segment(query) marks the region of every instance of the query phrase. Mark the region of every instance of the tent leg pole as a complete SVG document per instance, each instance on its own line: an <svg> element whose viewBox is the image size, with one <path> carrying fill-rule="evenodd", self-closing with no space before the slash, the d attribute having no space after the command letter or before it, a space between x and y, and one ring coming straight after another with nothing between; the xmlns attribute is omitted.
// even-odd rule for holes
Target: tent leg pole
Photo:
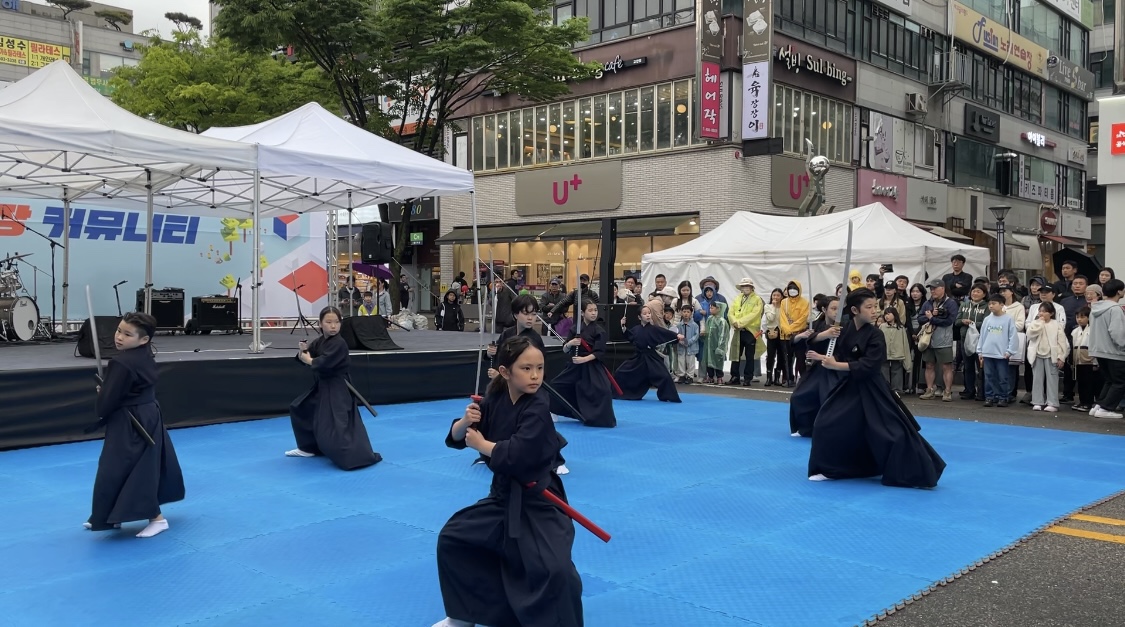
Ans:
<svg viewBox="0 0 1125 627"><path fill-rule="evenodd" d="M152 288L153 282L152 270L153 250L153 240L154 214L153 199L152 178L150 170L146 170L147 209L146 244L146 259L145 274L144 297L144 312L151 315Z"/></svg>
<svg viewBox="0 0 1125 627"><path fill-rule="evenodd" d="M252 342L250 346L250 353L263 353L265 348L261 340L260 307L261 270L260 266L261 250L260 199L260 171L254 170L253 220L254 228L252 263L252 301L251 308Z"/></svg>
<svg viewBox="0 0 1125 627"><path fill-rule="evenodd" d="M68 190L64 190L63 241L63 271L62 292L61 323L60 333L65 336L68 332L68 312L69 278L70 220L71 208L70 201L68 197Z"/></svg>

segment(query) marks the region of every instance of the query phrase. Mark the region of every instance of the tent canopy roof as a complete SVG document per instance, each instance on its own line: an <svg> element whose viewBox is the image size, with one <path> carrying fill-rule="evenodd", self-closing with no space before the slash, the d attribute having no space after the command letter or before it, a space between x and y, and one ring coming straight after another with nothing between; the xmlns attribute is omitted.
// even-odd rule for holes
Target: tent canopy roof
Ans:
<svg viewBox="0 0 1125 627"><path fill-rule="evenodd" d="M145 196L146 169L156 185L215 168L253 170L257 161L256 146L217 138L204 137L164 126L137 116L119 107L96 91L64 61L58 60L0 91L0 191L11 195L60 199L64 197L73 198L88 194L130 193Z"/></svg>

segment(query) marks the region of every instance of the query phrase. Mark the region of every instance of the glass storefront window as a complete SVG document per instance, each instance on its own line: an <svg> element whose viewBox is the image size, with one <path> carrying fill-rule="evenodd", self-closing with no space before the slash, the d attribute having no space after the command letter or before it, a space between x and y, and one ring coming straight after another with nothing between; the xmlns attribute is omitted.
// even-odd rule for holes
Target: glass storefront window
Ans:
<svg viewBox="0 0 1125 627"><path fill-rule="evenodd" d="M1020 0L1020 27L1019 31L1023 36L1053 52L1062 50L1060 38L1061 24L1066 20L1061 15L1038 0ZM1005 22L1000 20L1001 25Z"/></svg>
<svg viewBox="0 0 1125 627"><path fill-rule="evenodd" d="M979 143L959 136L954 146L952 167L954 184L959 187L976 187L988 192L998 193L995 177L995 156L999 150L997 146Z"/></svg>
<svg viewBox="0 0 1125 627"><path fill-rule="evenodd" d="M1023 158L1023 179L1029 181L1053 187L1057 186L1057 179L1056 174L1057 168L1055 163L1032 156L1026 155Z"/></svg>
<svg viewBox="0 0 1125 627"><path fill-rule="evenodd" d="M1082 199L1086 181L1086 172L1077 168L1067 167L1066 186L1064 198L1072 198L1081 201Z"/></svg>
<svg viewBox="0 0 1125 627"><path fill-rule="evenodd" d="M807 92L781 84L775 84L774 127L782 138L784 152L800 155L806 154L805 138L812 139L815 151L836 163L850 164L852 155L852 105L827 97Z"/></svg>
<svg viewBox="0 0 1125 627"><path fill-rule="evenodd" d="M474 117L472 121L473 171L524 167L582 159L601 158L646 151L688 147L697 143L693 127L693 79L686 79L673 82L615 92L509 112Z"/></svg>

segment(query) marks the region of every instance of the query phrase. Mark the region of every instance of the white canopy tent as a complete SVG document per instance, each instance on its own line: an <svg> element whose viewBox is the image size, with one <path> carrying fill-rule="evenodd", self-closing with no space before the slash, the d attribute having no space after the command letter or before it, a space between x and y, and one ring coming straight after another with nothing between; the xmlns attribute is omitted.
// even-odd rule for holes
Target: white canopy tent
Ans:
<svg viewBox="0 0 1125 627"><path fill-rule="evenodd" d="M64 331L68 315L69 234L70 203L76 201L147 211L146 270L146 305L150 302L152 278L151 266L152 248L153 190L188 177L207 179L212 171L232 169L253 172L257 164L256 148L251 145L197 135L163 126L122 110L92 88L66 62L59 60L0 90L0 191L23 197L63 201L63 292L62 315Z"/></svg>
<svg viewBox="0 0 1125 627"><path fill-rule="evenodd" d="M351 228L352 210L359 206L389 202L402 202L421 197L474 193L473 173L429 157L361 129L332 114L316 103L309 103L289 113L255 125L209 129L203 135L254 144L258 146L260 181L249 181L236 172L218 172L204 188L186 179L160 192L171 208L184 207L196 212L221 207L224 213L250 212L254 206L247 198L260 199L261 216L347 209ZM256 303L252 315L255 331L254 350L260 345L257 333L259 316ZM330 273L333 294L335 290L335 273ZM253 276L260 277L260 271L255 262ZM258 278L253 293L257 296ZM352 253L349 238L349 262ZM335 251L335 240L329 244Z"/></svg>
<svg viewBox="0 0 1125 627"><path fill-rule="evenodd" d="M984 274L989 264L989 250L961 244L934 235L899 218L879 202L851 210L815 217L793 217L737 212L721 226L689 242L663 251L645 254L642 258L642 281L645 286L653 285L656 274L665 274L670 284L687 279L695 285L706 276L714 276L729 295L735 293L738 280L748 276L755 282L756 290L765 300L774 287L783 288L791 279L801 283L805 297L817 293L832 293L843 278L848 222L854 224L852 267L864 276L878 271L881 264L894 264L893 274L910 276L911 282L922 282L925 277L939 277L951 271L950 256L961 253L966 259L965 271L975 276Z"/></svg>

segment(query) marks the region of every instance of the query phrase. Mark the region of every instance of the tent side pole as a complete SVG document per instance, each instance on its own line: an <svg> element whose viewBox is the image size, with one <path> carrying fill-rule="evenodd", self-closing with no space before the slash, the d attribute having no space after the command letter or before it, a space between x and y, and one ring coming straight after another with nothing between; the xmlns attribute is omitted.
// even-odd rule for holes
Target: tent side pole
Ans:
<svg viewBox="0 0 1125 627"><path fill-rule="evenodd" d="M354 289L355 284L354 269L354 257L353 244L354 240L352 194L349 190L348 197L348 262L349 288ZM349 316L355 316L354 299L350 298L355 295L349 292Z"/></svg>
<svg viewBox="0 0 1125 627"><path fill-rule="evenodd" d="M151 314L152 291L153 281L152 271L153 253L153 241L154 215L153 198L152 175L151 170L146 170L147 213L146 220L146 257L145 274L144 297L144 313Z"/></svg>
<svg viewBox="0 0 1125 627"><path fill-rule="evenodd" d="M63 270L62 293L61 322L60 334L64 335L68 333L68 305L69 283L70 218L71 208L68 190L64 189L63 209L64 213L63 218Z"/></svg>
<svg viewBox="0 0 1125 627"><path fill-rule="evenodd" d="M260 201L260 170L254 170L253 219L254 229L252 263L252 309L251 313L252 335L251 353L260 353L265 351L261 341L260 314L260 304L261 270L260 266L261 248Z"/></svg>

